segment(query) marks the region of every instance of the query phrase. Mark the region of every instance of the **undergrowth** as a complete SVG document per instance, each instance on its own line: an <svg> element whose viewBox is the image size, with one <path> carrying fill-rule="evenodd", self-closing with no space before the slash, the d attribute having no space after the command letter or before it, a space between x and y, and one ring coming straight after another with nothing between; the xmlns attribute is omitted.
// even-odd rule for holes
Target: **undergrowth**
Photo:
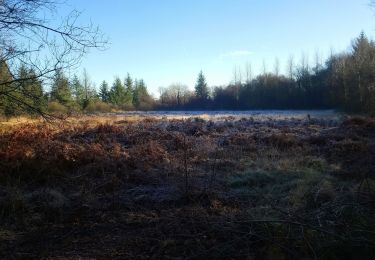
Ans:
<svg viewBox="0 0 375 260"><path fill-rule="evenodd" d="M74 121L51 123L34 122L10 126L0 134L0 255L5 258L73 257L144 258L196 258L305 259L344 259L353 258L370 259L374 252L375 232L374 214L375 202L375 182L373 172L375 149L373 120L351 119L333 126L323 121L287 123L280 121L233 120L213 121L190 119L157 120L153 119L104 121L96 122L93 117L81 123Z"/></svg>

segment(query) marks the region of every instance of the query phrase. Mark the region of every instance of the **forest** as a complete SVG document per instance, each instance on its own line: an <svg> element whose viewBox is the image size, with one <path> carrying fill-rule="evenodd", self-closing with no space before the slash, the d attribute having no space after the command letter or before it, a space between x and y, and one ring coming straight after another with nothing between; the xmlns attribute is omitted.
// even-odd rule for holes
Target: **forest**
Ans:
<svg viewBox="0 0 375 260"><path fill-rule="evenodd" d="M32 80L22 81L22 86L10 95L0 95L1 113L5 116L12 116L24 113L37 114L45 112L65 114L119 111L142 110L237 110L264 109L334 109L347 112L371 114L375 113L375 80L373 71L375 67L375 43L362 32L352 43L351 51L338 54L332 54L325 62L321 62L318 54L314 65L310 65L307 58L303 56L298 64L291 57L288 63L288 75L280 75L280 66L276 59L273 73L265 71L253 78L251 74L251 67L247 66L244 72L235 72L233 82L227 86L215 87L209 87L202 70L198 75L194 92L182 84L173 84L165 88L159 87L160 98L156 99L149 94L146 84L143 79L134 79L128 74L123 80L117 76L112 84L103 81L100 85L98 90L94 87L86 70L82 74L81 78L74 74L72 79L67 78L63 70L57 70L52 80L51 88L48 92L41 82L34 78L35 72L23 65L19 68L18 77L23 78L28 77ZM0 81L5 82L12 78L5 61L1 63ZM1 91L5 93L14 86L9 85L2 85ZM21 100L21 104L14 105L13 99Z"/></svg>

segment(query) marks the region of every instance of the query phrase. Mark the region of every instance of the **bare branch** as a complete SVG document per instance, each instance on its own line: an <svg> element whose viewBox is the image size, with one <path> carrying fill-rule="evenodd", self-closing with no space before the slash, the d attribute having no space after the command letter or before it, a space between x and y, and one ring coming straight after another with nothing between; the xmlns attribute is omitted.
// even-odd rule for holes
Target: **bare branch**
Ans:
<svg viewBox="0 0 375 260"><path fill-rule="evenodd" d="M38 79L47 85L55 72L73 68L80 64L83 56L92 48L104 50L108 42L98 28L91 23L84 25L80 24L79 20L81 13L74 10L67 16L60 20L59 24L54 23L53 14L57 12L57 6L62 3L54 0L0 0L0 62L5 62L8 70L11 77L7 79L0 79L0 98L5 95L15 102L18 97L10 94L17 91L21 82ZM29 77L19 77L17 72L22 65L33 70L36 74Z"/></svg>

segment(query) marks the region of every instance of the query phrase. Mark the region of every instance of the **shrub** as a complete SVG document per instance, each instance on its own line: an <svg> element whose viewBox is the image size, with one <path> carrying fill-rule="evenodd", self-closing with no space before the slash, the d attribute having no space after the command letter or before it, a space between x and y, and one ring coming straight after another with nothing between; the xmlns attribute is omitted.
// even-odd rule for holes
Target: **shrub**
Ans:
<svg viewBox="0 0 375 260"><path fill-rule="evenodd" d="M65 106L57 102L53 101L51 102L49 102L48 106L48 110L50 113L61 114L66 114L68 112L68 108Z"/></svg>
<svg viewBox="0 0 375 260"><path fill-rule="evenodd" d="M100 101L96 101L94 102L90 102L87 106L85 110L86 112L91 113L100 112L104 113L112 111L111 110L111 106L108 104L104 102Z"/></svg>
<svg viewBox="0 0 375 260"><path fill-rule="evenodd" d="M123 104L119 106L119 109L123 111L131 111L135 109L133 105L134 104Z"/></svg>
<svg viewBox="0 0 375 260"><path fill-rule="evenodd" d="M150 102L141 102L137 109L137 110L146 111L152 110L154 106L154 104Z"/></svg>

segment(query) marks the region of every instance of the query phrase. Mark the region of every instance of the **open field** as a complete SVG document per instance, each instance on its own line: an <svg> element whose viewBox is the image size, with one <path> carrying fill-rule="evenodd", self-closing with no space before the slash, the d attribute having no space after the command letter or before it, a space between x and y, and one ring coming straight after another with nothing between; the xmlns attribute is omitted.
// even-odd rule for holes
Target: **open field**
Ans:
<svg viewBox="0 0 375 260"><path fill-rule="evenodd" d="M21 119L1 123L0 142L0 258L98 257L115 258L188 258L313 259L351 258L370 259L375 252L375 180L374 172L375 156L375 121L371 119L311 114L309 119L306 114L277 116L256 114L239 116L225 115L138 114L134 113L99 116L88 116L49 123L39 120Z"/></svg>

